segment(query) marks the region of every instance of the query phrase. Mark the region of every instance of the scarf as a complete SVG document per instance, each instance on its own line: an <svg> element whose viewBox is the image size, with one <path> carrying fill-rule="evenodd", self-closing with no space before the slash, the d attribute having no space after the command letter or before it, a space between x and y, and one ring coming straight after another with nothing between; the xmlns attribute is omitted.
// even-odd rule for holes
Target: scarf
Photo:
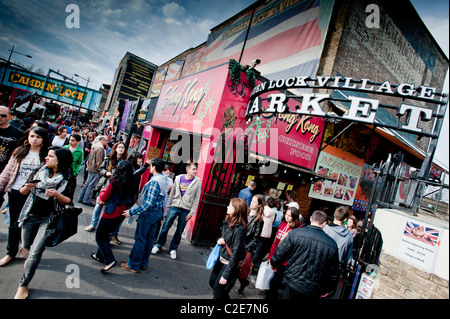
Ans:
<svg viewBox="0 0 450 319"><path fill-rule="evenodd" d="M46 189L57 189L64 186L64 190L68 182L62 183L64 179L63 175L60 173L50 178L49 168L43 166L35 175L33 179L37 179L41 181L35 187L31 192L35 195L43 199L47 200L49 199L45 194Z"/></svg>

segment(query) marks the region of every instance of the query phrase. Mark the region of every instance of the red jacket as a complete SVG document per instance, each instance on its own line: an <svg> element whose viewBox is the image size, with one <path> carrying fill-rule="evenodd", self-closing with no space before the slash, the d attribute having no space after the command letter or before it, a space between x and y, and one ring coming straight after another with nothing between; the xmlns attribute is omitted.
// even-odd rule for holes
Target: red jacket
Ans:
<svg viewBox="0 0 450 319"><path fill-rule="evenodd" d="M123 213L127 208L128 207L124 204L115 208L113 212L109 214L103 211L102 218L115 218L121 216ZM111 196L112 192L112 183L110 183L106 189L106 190L100 193L99 196L99 200L106 203L108 201Z"/></svg>
<svg viewBox="0 0 450 319"><path fill-rule="evenodd" d="M282 220L282 221L279 227L275 238L269 253L268 257L269 261L275 253L276 249L281 241L282 241L292 229L288 225L285 220ZM285 266L286 266L287 262L287 260L286 260L281 264Z"/></svg>

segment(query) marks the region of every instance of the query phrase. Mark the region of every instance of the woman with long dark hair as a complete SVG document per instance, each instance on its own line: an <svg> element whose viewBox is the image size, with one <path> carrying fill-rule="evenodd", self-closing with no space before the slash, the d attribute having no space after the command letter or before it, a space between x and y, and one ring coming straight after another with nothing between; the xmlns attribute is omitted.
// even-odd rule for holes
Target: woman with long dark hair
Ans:
<svg viewBox="0 0 450 319"><path fill-rule="evenodd" d="M64 205L70 204L73 200L66 194L70 192L69 181L72 175L71 167L72 163L72 154L68 149L56 147L51 147L45 160L45 165L34 174L32 183L27 183L20 189L20 193L28 196L19 217L19 226L22 227L22 239L24 248L30 251L24 265L24 271L19 283L19 287L14 298L17 299L24 299L28 298L28 286L32 279L40 262L43 253L45 249L45 234L48 224L50 216L58 203Z"/></svg>
<svg viewBox="0 0 450 319"><path fill-rule="evenodd" d="M40 127L35 127L26 131L23 138L18 143L18 147L14 150L8 163L0 176L0 191L7 192L9 196L9 208L10 222L8 230L8 234L7 253L5 257L0 260L0 267L4 266L13 260L19 251L19 247L21 236L21 232L18 223L18 219L23 206L27 198L27 196L20 193L20 188L29 180L30 176L34 171L42 166L45 160L49 143L47 130ZM27 252L23 249L19 256L24 258Z"/></svg>
<svg viewBox="0 0 450 319"><path fill-rule="evenodd" d="M127 150L125 145L122 141L118 143L114 144L109 156L105 158L105 159L99 168L100 179L97 184L94 193L100 193L103 187L106 187L111 177L114 173L118 166L119 162L127 159ZM95 230L99 220L101 212L103 207L98 202L95 206L93 214L90 225L85 228L86 231L91 231Z"/></svg>
<svg viewBox="0 0 450 319"><path fill-rule="evenodd" d="M130 207L131 207L134 202L132 196L132 187L134 183L133 169L132 164L128 161L121 161L117 169L114 174L110 183L104 192L101 193L98 199L98 203L105 206L103 214L98 226L96 234L96 240L98 247L97 253L91 255L92 258L100 262L104 262L106 266L100 272L105 273L113 267L117 265L114 255L109 244L111 232L124 220L123 212Z"/></svg>
<svg viewBox="0 0 450 319"><path fill-rule="evenodd" d="M228 293L233 287L238 276L238 263L244 259L245 253L245 237L247 226L247 205L244 199L240 198L232 198L227 209L227 214L222 229L222 237L216 242L221 246L218 259L212 271L209 282L210 285L213 290L213 299L229 299ZM228 253L228 247L232 254Z"/></svg>
<svg viewBox="0 0 450 319"><path fill-rule="evenodd" d="M134 203L137 202L138 197L139 193L139 186L142 174L147 170L151 163L151 159L148 159L144 165L142 165L143 161L143 156L139 151L134 151L128 158L128 160L132 165L134 173L133 172L134 178L134 183L132 187L132 198ZM111 241L117 245L121 245L121 242L118 237L118 234L122 223L120 223L113 231L111 234Z"/></svg>

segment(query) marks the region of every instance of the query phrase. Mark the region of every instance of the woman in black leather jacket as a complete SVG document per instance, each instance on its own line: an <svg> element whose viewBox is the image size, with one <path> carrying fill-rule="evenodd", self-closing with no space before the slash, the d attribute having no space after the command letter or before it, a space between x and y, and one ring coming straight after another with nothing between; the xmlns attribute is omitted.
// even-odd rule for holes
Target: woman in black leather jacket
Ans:
<svg viewBox="0 0 450 319"><path fill-rule="evenodd" d="M238 198L232 198L227 209L227 214L222 229L222 237L218 239L217 244L221 245L219 255L219 259L216 263L212 271L209 282L210 285L213 290L213 299L230 299L228 294L234 285L238 276L238 263L243 260L245 253L245 236L247 229L247 205L244 199ZM231 250L231 256L227 249Z"/></svg>

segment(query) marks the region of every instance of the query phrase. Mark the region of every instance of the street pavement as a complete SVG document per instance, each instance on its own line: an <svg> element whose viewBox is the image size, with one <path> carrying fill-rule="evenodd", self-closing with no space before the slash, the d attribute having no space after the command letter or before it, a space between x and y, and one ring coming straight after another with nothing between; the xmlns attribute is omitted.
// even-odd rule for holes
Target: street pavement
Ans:
<svg viewBox="0 0 450 319"><path fill-rule="evenodd" d="M44 251L42 259L30 286L29 299L189 299L199 299L206 300L212 298L212 290L209 285L210 270L206 270L206 261L212 247L202 247L193 245L183 238L178 250L176 261L170 258L168 247L174 230L175 224L169 233L166 246L156 255L151 254L148 270L135 273L125 271L118 265L105 274L100 272L104 265L92 259L89 255L96 252L95 231L87 232L83 229L90 224L93 208L88 206L77 203L78 195L81 189L82 176L78 176L78 184L74 198L75 206L84 208L79 218L78 233L56 247L48 248ZM24 259L18 258L9 264L0 268L0 299L9 299L13 298L22 274ZM126 261L134 243L135 220L132 225L128 225L125 220L119 232L120 245L113 245L113 252L118 262ZM259 290L254 288L255 277L251 276L251 284L247 287L242 295L237 294L238 282L230 293L231 299L262 299ZM0 231L0 259L6 254L8 226L2 222L5 215L1 214Z"/></svg>

